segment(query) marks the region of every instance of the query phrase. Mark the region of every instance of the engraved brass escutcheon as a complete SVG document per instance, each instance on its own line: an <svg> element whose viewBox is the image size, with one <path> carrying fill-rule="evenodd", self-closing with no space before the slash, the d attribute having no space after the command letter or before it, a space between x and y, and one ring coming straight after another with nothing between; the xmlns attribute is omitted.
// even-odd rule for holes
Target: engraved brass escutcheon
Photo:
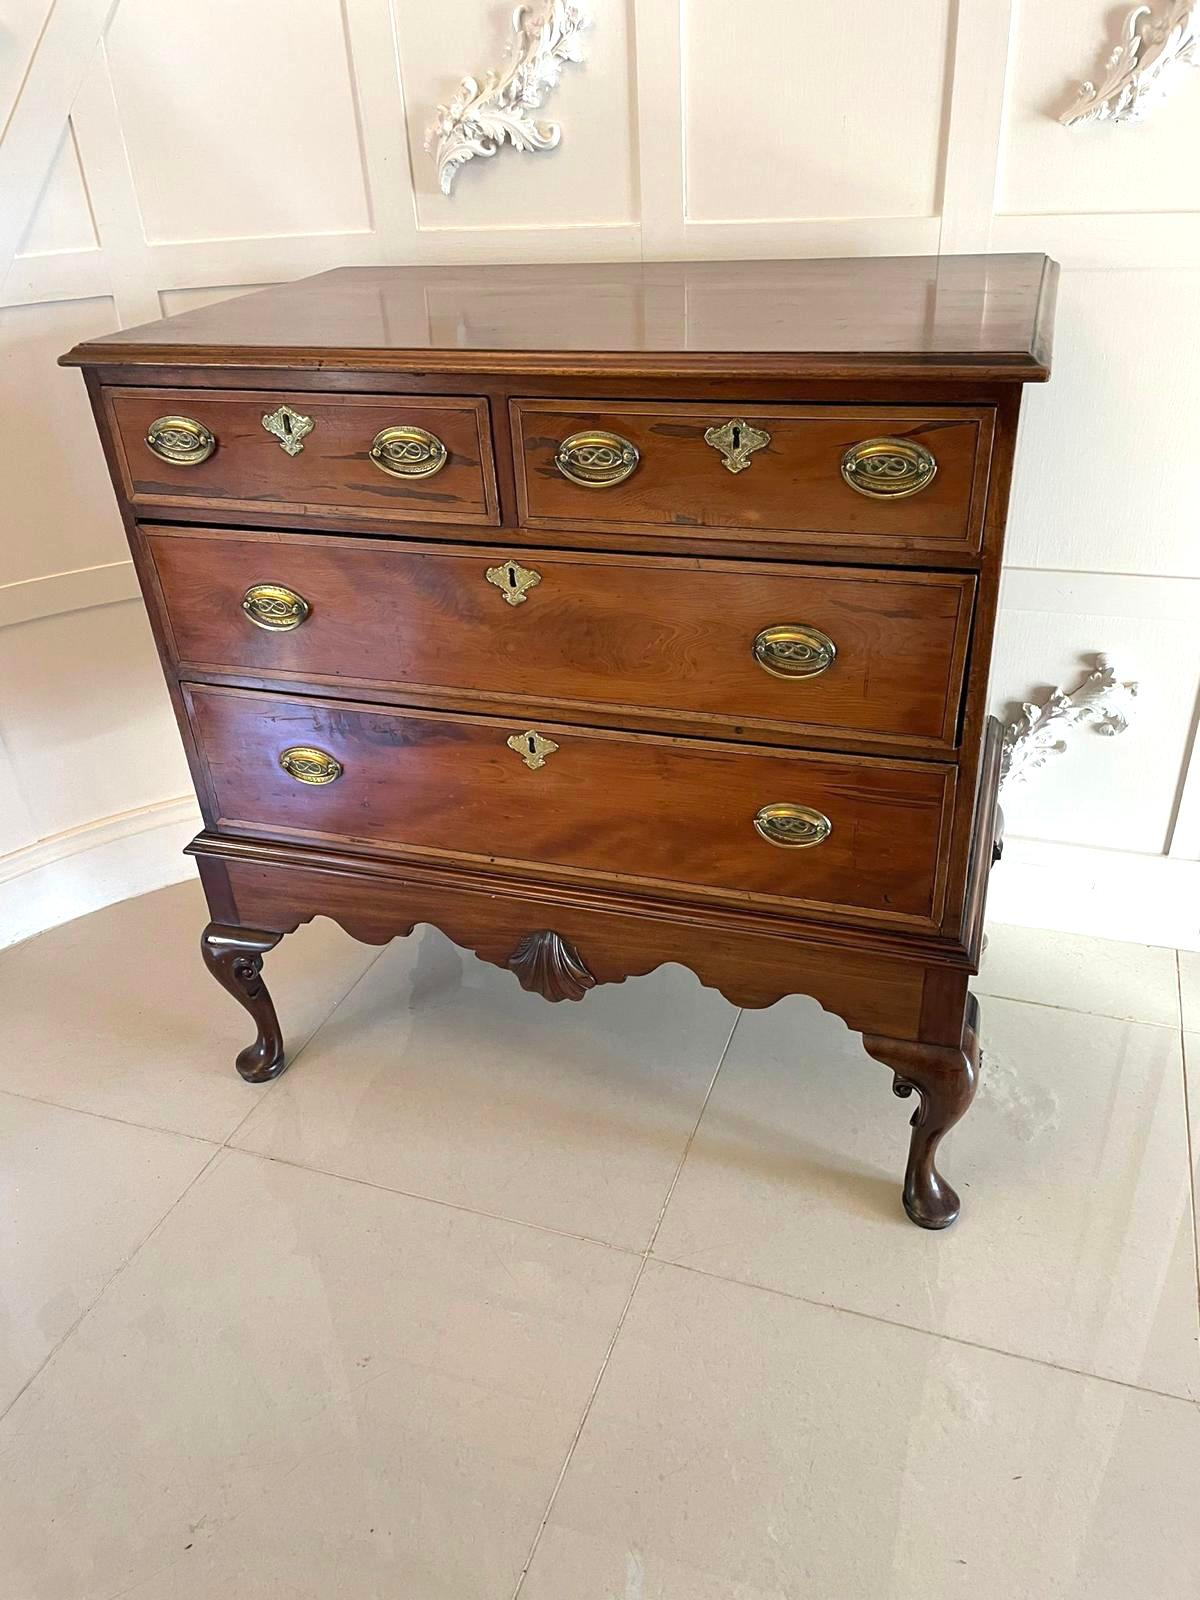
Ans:
<svg viewBox="0 0 1200 1600"><path fill-rule="evenodd" d="M523 733L511 735L506 741L507 746L519 755L530 770L535 771L544 766L547 758L560 748L556 743L538 734L535 730L529 729Z"/></svg>
<svg viewBox="0 0 1200 1600"><path fill-rule="evenodd" d="M275 632L290 631L300 626L310 615L311 608L307 600L296 592L282 585L262 583L250 586L243 597L242 607L251 622L265 630Z"/></svg>
<svg viewBox="0 0 1200 1600"><path fill-rule="evenodd" d="M265 430L278 440L281 448L292 458L303 450L303 440L313 431L315 424L311 418L296 411L286 404L281 404L277 410L263 415L262 424Z"/></svg>
<svg viewBox="0 0 1200 1600"><path fill-rule="evenodd" d="M639 465L640 454L632 442L614 433L600 430L592 430L571 435L559 444L555 457L555 464L560 473L570 481L582 487L597 488L613 487L627 480Z"/></svg>
<svg viewBox="0 0 1200 1600"><path fill-rule="evenodd" d="M146 445L159 459L173 465L196 465L209 458L216 448L216 439L209 429L193 418L172 415L158 418L149 427L146 437Z"/></svg>
<svg viewBox="0 0 1200 1600"><path fill-rule="evenodd" d="M915 495L933 482L937 472L937 460L927 448L912 440L892 438L875 438L860 442L846 452L841 463L842 476L848 485L857 492L870 498L897 499Z"/></svg>
<svg viewBox="0 0 1200 1600"><path fill-rule="evenodd" d="M431 477L444 467L448 459L448 451L443 442L427 430L411 425L395 425L381 430L374 438L369 454L371 460L381 471L396 477L415 479Z"/></svg>
<svg viewBox="0 0 1200 1600"><path fill-rule="evenodd" d="M287 749L279 756L279 764L283 771L298 782L310 785L322 785L334 782L341 777L344 769L339 761L328 753L314 747L297 746Z"/></svg>
<svg viewBox="0 0 1200 1600"><path fill-rule="evenodd" d="M721 453L724 465L731 473L738 474L750 466L753 453L769 445L771 435L767 432L752 426L738 417L720 426L713 426L706 430L704 437L706 443Z"/></svg>
<svg viewBox="0 0 1200 1600"><path fill-rule="evenodd" d="M833 665L837 653L834 641L819 629L806 624L779 624L762 629L753 641L753 654L757 663L769 674L783 679L804 679L820 675Z"/></svg>
<svg viewBox="0 0 1200 1600"><path fill-rule="evenodd" d="M503 564L486 570L486 580L500 590L506 602L514 607L524 603L529 590L541 582L541 574L534 570L525 568L514 559L509 558Z"/></svg>
<svg viewBox="0 0 1200 1600"><path fill-rule="evenodd" d="M755 829L766 842L783 848L805 848L819 845L828 838L832 830L832 824L824 814L812 807L789 802L778 802L761 807L753 819Z"/></svg>

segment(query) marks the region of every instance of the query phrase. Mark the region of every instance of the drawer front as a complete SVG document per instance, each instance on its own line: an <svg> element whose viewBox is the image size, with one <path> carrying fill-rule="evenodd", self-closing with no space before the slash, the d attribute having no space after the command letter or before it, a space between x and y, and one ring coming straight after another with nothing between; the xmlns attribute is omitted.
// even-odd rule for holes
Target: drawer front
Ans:
<svg viewBox="0 0 1200 1600"><path fill-rule="evenodd" d="M232 534L148 530L179 670L234 672L394 690L433 688L575 706L701 716L729 726L834 732L946 749L953 745L975 579L969 576L609 556L490 548L471 550L282 534Z"/></svg>
<svg viewBox="0 0 1200 1600"><path fill-rule="evenodd" d="M134 506L202 509L206 504L237 510L409 521L495 524L499 521L487 404L483 399L344 396L192 390L108 389L105 395L126 496Z"/></svg>
<svg viewBox="0 0 1200 1600"><path fill-rule="evenodd" d="M990 411L966 409L750 406L743 410L694 405L523 400L511 402L520 516L530 527L631 527L684 534L697 528L741 531L763 541L824 542L844 538L883 546L979 549L992 426Z"/></svg>
<svg viewBox="0 0 1200 1600"><path fill-rule="evenodd" d="M314 841L483 863L540 877L581 876L694 896L833 910L876 921L931 926L940 914L942 848L954 785L953 767L794 753L496 719L415 713L193 685L184 690L207 772L214 821L225 831ZM823 842L775 844L766 835L801 842L820 835L822 817L830 824Z"/></svg>

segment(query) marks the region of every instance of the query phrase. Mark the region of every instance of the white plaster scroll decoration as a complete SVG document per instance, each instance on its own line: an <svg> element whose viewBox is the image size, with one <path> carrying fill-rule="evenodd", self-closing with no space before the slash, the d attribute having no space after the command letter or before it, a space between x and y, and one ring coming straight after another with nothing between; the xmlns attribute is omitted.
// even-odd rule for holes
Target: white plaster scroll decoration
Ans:
<svg viewBox="0 0 1200 1600"><path fill-rule="evenodd" d="M1200 4L1195 0L1171 0L1160 10L1144 3L1133 7L1124 18L1120 43L1114 48L1105 65L1105 74L1098 86L1089 81L1083 82L1076 103L1059 118L1068 127L1095 121L1107 121L1116 125L1140 121L1152 107L1164 98L1185 64L1200 65Z"/></svg>
<svg viewBox="0 0 1200 1600"><path fill-rule="evenodd" d="M487 73L481 83L472 77L463 77L457 93L448 105L439 105L424 145L437 164L441 191L448 196L459 169L476 156L493 157L507 139L516 150L536 152L555 148L561 140L561 124L533 116L557 84L564 64L584 60L582 31L590 25L587 5L573 0L540 0L534 5L518 5L511 16L513 33L504 67Z"/></svg>
<svg viewBox="0 0 1200 1600"><path fill-rule="evenodd" d="M1137 682L1120 683L1104 655L1094 657L1096 666L1070 694L1056 687L1043 705L1023 704L1020 717L1005 728L1001 760L1001 790L1010 790L1044 765L1051 755L1064 753L1071 735L1088 724L1110 737L1126 730L1138 689Z"/></svg>

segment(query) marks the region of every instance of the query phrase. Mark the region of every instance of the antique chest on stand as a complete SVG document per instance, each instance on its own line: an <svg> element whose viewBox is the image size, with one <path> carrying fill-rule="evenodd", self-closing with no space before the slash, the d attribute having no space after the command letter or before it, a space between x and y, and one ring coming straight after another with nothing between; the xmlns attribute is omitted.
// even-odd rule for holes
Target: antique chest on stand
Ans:
<svg viewBox="0 0 1200 1600"><path fill-rule="evenodd" d="M63 359L83 367L204 816L193 846L213 919L201 939L205 961L259 1030L236 1064L254 1082L282 1071L285 1043L262 975L263 955L298 924L323 915L373 943L431 924L550 1000L582 999L590 988L680 961L741 1007L804 992L844 1019L916 1104L903 1200L911 1220L934 1229L954 1221L960 1202L934 1163L939 1141L970 1106L977 1069L976 1011L967 987L980 953L985 889L997 838L998 725L986 715L986 689L1022 384L1047 378L1057 268L1042 256L789 262L340 270L83 344Z"/></svg>

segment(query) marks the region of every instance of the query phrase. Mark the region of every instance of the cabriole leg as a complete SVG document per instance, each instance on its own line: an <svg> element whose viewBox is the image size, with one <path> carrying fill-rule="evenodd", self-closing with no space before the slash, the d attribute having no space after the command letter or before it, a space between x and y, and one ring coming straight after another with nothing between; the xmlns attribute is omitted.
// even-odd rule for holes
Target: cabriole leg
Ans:
<svg viewBox="0 0 1200 1600"><path fill-rule="evenodd" d="M210 923L202 936L201 949L206 965L215 978L249 1013L256 1023L258 1034L255 1042L241 1051L236 1060L237 1072L248 1082L263 1082L275 1078L285 1067L283 1039L274 1005L262 976L263 955L280 942L280 934Z"/></svg>
<svg viewBox="0 0 1200 1600"><path fill-rule="evenodd" d="M869 1054L894 1071L893 1092L904 1098L916 1093L920 1100L911 1120L912 1132L903 1193L904 1207L912 1222L927 1229L943 1229L955 1221L961 1208L958 1195L937 1169L936 1157L941 1140L968 1110L976 1089L978 1070L978 1008L973 995L969 997L961 1048L865 1035L863 1043Z"/></svg>

